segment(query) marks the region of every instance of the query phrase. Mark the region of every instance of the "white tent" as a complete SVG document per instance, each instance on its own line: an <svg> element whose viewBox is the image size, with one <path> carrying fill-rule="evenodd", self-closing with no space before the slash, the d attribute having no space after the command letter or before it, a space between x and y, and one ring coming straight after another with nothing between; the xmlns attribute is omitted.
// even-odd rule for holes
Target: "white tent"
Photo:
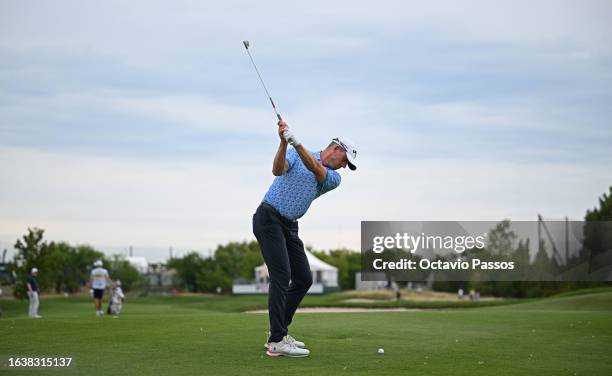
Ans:
<svg viewBox="0 0 612 376"><path fill-rule="evenodd" d="M131 267L132 266L141 274L145 274L148 272L149 266L148 262L145 257L137 256L130 256L125 259L130 263Z"/></svg>
<svg viewBox="0 0 612 376"><path fill-rule="evenodd" d="M308 293L321 293L325 291L325 289L332 290L338 289L338 270L335 266L330 265L319 259L306 249L305 251L311 270L313 280L313 284ZM255 288L257 292L267 292L267 285L269 281L269 276L267 266L263 263L262 265L255 267L255 284L259 287Z"/></svg>

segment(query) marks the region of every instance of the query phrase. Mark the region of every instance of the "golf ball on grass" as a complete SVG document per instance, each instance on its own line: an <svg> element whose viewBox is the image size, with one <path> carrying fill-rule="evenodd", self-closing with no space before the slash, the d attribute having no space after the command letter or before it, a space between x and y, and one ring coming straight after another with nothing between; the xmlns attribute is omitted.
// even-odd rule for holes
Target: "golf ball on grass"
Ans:
<svg viewBox="0 0 612 376"><path fill-rule="evenodd" d="M378 354L384 354L384 352L385 352L383 348L379 348L378 350Z"/></svg>

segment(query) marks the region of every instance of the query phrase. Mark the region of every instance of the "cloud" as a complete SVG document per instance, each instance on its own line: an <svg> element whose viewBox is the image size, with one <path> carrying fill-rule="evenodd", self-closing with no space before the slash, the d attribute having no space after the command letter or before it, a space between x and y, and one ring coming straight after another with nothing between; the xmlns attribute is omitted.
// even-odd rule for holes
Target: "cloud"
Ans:
<svg viewBox="0 0 612 376"><path fill-rule="evenodd" d="M6 46L24 47L69 47L119 53L135 61L144 62L140 57L153 55L162 61L173 57L161 51L177 52L181 58L190 51L226 51L234 44L226 43L232 39L240 49L239 41L246 38L269 41L259 46L265 54L274 51L278 55L315 43L314 50L331 51L340 46L364 47L370 45L367 41L375 41L399 35L403 37L411 34L432 35L458 43L466 42L540 45L545 44L569 44L594 53L610 52L608 40L611 28L608 17L612 9L610 3L604 0L577 3L571 0L559 1L466 1L459 3L450 0L433 3L421 1L381 1L374 5L367 1L346 1L303 3L299 4L262 1L255 3L232 1L214 4L186 1L178 1L171 4L160 1L133 1L128 4L118 1L90 2L86 5L76 1L62 1L31 7L18 1L4 2L0 43Z"/></svg>
<svg viewBox="0 0 612 376"><path fill-rule="evenodd" d="M113 106L129 113L134 113L146 119L160 120L180 126L215 134L229 134L233 135L237 133L254 134L264 135L264 125L270 125L270 111L265 111L261 109L246 108L242 106L234 106L215 102L209 98L201 96L169 95L144 98L133 98L114 101Z"/></svg>
<svg viewBox="0 0 612 376"><path fill-rule="evenodd" d="M266 184L255 176L263 173L259 169L243 170L228 169L229 165L235 165L240 158L227 159L227 165L212 162L174 163L130 161L114 158L34 151L26 149L5 149L0 152L0 163L3 175L13 177L0 188L3 217L1 225L3 235L24 233L28 226L37 226L47 229L54 239L110 245L127 245L132 244L189 246L199 249L213 247L218 243L245 238L250 234L250 215L261 199Z"/></svg>
<svg viewBox="0 0 612 376"><path fill-rule="evenodd" d="M360 219L471 219L532 218L535 211L579 217L608 188L611 134L609 127L612 94L610 1L485 2L351 1L303 3L255 2L94 2L62 1L31 6L19 1L4 1L0 15L0 173L11 177L0 189L3 215L0 240L23 233L27 226L41 224L54 239L89 242L119 249L127 244L205 248L227 241L250 237L250 216L271 180L269 165L278 141L274 126L275 118L240 42L250 38L254 56L281 112L303 142L313 150L323 148L333 136L344 135L358 142L361 163L357 174L346 174L342 188L318 199L302 225L305 241L318 247L357 246Z"/></svg>
<svg viewBox="0 0 612 376"><path fill-rule="evenodd" d="M127 161L122 159L34 151L25 149L0 150L0 164L3 176L12 176L0 187L0 204L3 208L0 239L17 239L30 226L46 228L49 239L92 244L117 249L131 245L158 249L148 257L164 259L168 248L206 250L228 241L253 239L251 231L251 217L272 179L268 164L235 156L220 164L213 162L175 163ZM532 163L521 164L479 160L457 161L450 159L423 160L390 164L382 158L364 158L356 174L343 169L343 183L339 188L317 199L301 222L301 235L305 242L319 248L332 248L338 246L359 247L360 220L499 220L506 218L529 221L539 212L551 217L569 216L579 220L612 179L612 175L605 166L591 166Z"/></svg>

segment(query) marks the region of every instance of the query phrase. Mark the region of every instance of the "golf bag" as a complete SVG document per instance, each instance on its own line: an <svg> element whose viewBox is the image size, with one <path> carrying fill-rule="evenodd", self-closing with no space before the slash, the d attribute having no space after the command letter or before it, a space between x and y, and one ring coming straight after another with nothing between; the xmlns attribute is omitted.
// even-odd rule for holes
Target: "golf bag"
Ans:
<svg viewBox="0 0 612 376"><path fill-rule="evenodd" d="M121 311L124 298L124 295L122 291L121 287L117 286L113 290L107 311L107 314L119 315Z"/></svg>

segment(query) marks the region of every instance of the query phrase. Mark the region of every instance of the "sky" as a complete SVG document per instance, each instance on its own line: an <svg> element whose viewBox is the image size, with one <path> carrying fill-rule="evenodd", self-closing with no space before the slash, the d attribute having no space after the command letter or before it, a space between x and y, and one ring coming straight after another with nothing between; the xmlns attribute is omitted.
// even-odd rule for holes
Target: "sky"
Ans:
<svg viewBox="0 0 612 376"><path fill-rule="evenodd" d="M5 0L0 3L0 249L9 249L31 226L45 229L45 239L93 246L109 254L123 253L132 245L135 254L157 262L166 259L171 246L176 256L194 250L206 255L219 244L253 239L251 217L273 179L270 166L279 142L273 113L241 42L251 41L251 52L284 119L308 150L319 151L338 135L351 138L358 147L357 171L341 170L342 186L316 200L300 222L300 237L314 249L359 248L361 220L535 220L538 212L546 218L580 220L612 183L612 2L608 1L312 1L308 2L248 1L75 1L31 2Z"/></svg>

